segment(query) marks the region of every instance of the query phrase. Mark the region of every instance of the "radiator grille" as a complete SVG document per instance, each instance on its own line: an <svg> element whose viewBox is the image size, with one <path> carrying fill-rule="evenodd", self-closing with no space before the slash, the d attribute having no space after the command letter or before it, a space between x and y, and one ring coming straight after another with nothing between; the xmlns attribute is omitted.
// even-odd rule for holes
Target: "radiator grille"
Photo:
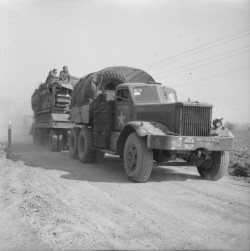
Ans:
<svg viewBox="0 0 250 251"><path fill-rule="evenodd" d="M211 107L190 106L189 106L183 106L183 109L181 114L182 120L180 131L180 134L186 136L209 136L211 127L211 123L212 109Z"/></svg>

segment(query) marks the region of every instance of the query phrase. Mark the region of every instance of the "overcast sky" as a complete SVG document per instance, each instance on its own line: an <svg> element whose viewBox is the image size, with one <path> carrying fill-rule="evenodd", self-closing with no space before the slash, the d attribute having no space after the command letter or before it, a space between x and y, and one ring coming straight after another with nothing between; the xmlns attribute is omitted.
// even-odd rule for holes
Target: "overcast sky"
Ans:
<svg viewBox="0 0 250 251"><path fill-rule="evenodd" d="M185 100L189 97L195 100L214 104L213 117L223 117L227 121L246 123L250 123L250 1L210 0L174 0L170 1L164 0L72 0L17 0L0 0L0 67L1 71L0 92L0 108L3 113L2 120L9 119L17 112L21 114L32 114L30 103L30 98L35 88L46 79L49 70L53 68L60 70L64 65L68 66L71 74L80 77L109 66L130 66L144 69L158 81L176 89L180 100Z"/></svg>

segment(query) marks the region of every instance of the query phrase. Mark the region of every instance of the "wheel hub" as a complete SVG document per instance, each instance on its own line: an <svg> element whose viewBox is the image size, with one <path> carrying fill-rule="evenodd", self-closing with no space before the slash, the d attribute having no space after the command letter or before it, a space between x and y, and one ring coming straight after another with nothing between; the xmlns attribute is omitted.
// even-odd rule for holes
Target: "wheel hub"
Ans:
<svg viewBox="0 0 250 251"><path fill-rule="evenodd" d="M205 169L210 169L211 166L213 161L213 157L212 156L208 156L202 164L202 167Z"/></svg>
<svg viewBox="0 0 250 251"><path fill-rule="evenodd" d="M135 146L134 145L130 145L127 152L127 159L128 167L132 170L130 171L134 171L136 169L137 159L137 151Z"/></svg>

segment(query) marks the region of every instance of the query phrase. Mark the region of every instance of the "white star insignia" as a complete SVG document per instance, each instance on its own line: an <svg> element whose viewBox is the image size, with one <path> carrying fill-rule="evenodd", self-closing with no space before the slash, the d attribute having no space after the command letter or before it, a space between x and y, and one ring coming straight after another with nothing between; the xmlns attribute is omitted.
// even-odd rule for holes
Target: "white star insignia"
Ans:
<svg viewBox="0 0 250 251"><path fill-rule="evenodd" d="M124 120L126 116L123 116L122 111L121 109L121 113L119 117L118 115L119 123L119 127L120 125L124 126Z"/></svg>

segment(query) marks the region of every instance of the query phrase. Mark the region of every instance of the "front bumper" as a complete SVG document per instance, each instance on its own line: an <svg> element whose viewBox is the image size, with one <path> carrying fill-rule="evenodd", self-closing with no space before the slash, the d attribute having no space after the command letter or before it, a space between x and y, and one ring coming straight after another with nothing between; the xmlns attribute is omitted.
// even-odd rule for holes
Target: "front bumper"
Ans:
<svg viewBox="0 0 250 251"><path fill-rule="evenodd" d="M197 149L201 148L205 149L209 151L228 151L233 150L233 137L217 137L219 136L211 137L188 136L182 136L162 135L148 135L147 140L147 148L153 149L168 150L193 151Z"/></svg>

